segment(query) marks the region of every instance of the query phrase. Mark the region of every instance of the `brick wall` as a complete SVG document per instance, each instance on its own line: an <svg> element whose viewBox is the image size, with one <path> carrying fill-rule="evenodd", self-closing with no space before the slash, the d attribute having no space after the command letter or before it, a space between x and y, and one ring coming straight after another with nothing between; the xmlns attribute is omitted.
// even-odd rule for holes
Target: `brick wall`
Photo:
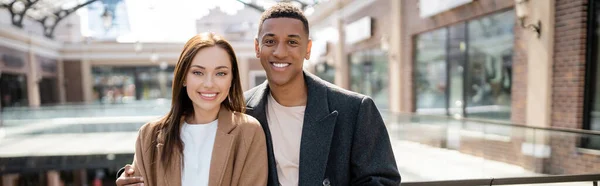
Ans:
<svg viewBox="0 0 600 186"><path fill-rule="evenodd" d="M554 54L552 94L552 121L551 126L558 127L581 129L583 112L584 96L585 64L586 37L587 19L587 0L556 0Z"/></svg>
<svg viewBox="0 0 600 186"><path fill-rule="evenodd" d="M514 40L515 38L514 47L513 60L512 79L512 83L511 98L512 96L511 107L512 110L511 115L511 122L518 124L525 124L527 112L526 113L527 93L527 80L528 82L527 73L528 68L527 61L527 42L524 38L524 30L519 26L514 26Z"/></svg>
<svg viewBox="0 0 600 186"><path fill-rule="evenodd" d="M554 60L553 70L552 121L551 126L558 127L581 129L583 122L583 117L585 81L586 57L587 27L587 22L588 0L556 0ZM553 174L572 174L597 173L600 168L600 156L584 152L578 149L579 141L582 136L578 135L563 133L554 133L550 138L550 145L552 149L552 155L550 159L546 161L545 172Z"/></svg>
<svg viewBox="0 0 600 186"><path fill-rule="evenodd" d="M555 31L551 110L551 126L568 128L581 129L583 112L586 55L587 9L588 0L556 0L555 9ZM523 155L522 148L528 134L513 130L509 141L494 140L478 137L461 135L460 152L477 156L492 160L518 165L526 169L545 174L571 174L596 173L600 168L600 156L583 151L577 147L581 136L559 132L551 132L544 134L551 149L550 158L537 158L527 155ZM405 80L403 90L413 90L412 74L413 64L413 39L415 35L492 13L513 6L512 1L476 1L472 3L427 19L418 18L417 0L403 1L403 32L402 55L403 59L402 70ZM529 68L527 64L527 43L523 35L526 31L515 25L515 44L513 60L512 99L512 110L511 123L526 124L526 112L527 72ZM403 109L414 110L414 92L401 98L405 100L413 100L409 104L403 105ZM430 141L426 142L435 146L443 141L433 143Z"/></svg>

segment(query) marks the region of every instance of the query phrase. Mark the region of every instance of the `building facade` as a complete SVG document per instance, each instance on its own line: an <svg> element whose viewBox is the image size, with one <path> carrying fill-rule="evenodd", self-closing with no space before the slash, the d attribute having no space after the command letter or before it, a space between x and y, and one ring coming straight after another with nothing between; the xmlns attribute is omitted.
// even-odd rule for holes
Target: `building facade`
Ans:
<svg viewBox="0 0 600 186"><path fill-rule="evenodd" d="M452 1L434 0L405 0L399 1L374 0L370 1L334 1L316 8L321 12L310 17L312 37L319 52L308 66L315 74L342 87L372 96L380 109L396 113L408 112L423 115L438 115L465 119L458 143L445 139L434 142L423 142L431 145L454 149L460 152L517 165L540 173L555 174L574 174L594 172L600 164L598 142L595 137L570 134L541 134L529 128L499 127L489 129L469 128L469 121L481 121L520 126L583 131L599 131L597 108L600 97L598 93L597 37L598 3L590 0L570 1L566 0L528 1L521 2L500 0L479 1L469 0ZM538 37L534 27L541 29Z"/></svg>

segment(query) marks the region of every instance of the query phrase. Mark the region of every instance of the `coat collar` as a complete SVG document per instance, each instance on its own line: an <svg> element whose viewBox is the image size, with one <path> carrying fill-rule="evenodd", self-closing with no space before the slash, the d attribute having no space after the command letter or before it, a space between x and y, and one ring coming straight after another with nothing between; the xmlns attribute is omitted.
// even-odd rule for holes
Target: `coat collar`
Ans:
<svg viewBox="0 0 600 186"><path fill-rule="evenodd" d="M235 117L233 112L222 106L218 114L218 125L211 160L209 180L209 185L219 185L222 183L223 175L231 153L234 137L231 133L237 126L238 122L234 121ZM158 154L161 154L163 150L171 150L173 154L171 162L173 162L173 166L170 166L167 171L166 169L158 170L158 175L164 175L164 180L169 180L169 183L164 183L165 185L174 186L181 185L181 174L183 157L179 150L167 149L163 149L164 139L163 131L159 131L157 141ZM185 121L183 116L180 120L181 124Z"/></svg>

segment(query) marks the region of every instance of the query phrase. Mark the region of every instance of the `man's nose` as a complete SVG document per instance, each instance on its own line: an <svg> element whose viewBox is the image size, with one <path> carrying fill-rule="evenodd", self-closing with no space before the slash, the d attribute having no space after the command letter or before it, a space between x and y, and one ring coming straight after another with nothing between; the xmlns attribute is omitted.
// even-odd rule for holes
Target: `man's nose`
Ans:
<svg viewBox="0 0 600 186"><path fill-rule="evenodd" d="M274 52L273 51L273 56L277 58L285 58L287 55L287 46L286 48L285 44L282 43L277 45Z"/></svg>

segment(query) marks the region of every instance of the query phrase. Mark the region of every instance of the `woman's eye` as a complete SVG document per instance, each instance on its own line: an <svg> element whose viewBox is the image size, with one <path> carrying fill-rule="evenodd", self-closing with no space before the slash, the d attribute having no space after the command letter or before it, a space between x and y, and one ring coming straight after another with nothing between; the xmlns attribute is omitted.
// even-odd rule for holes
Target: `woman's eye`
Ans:
<svg viewBox="0 0 600 186"><path fill-rule="evenodd" d="M191 72L195 75L203 75L203 73L198 71Z"/></svg>
<svg viewBox="0 0 600 186"><path fill-rule="evenodd" d="M218 71L217 76L223 76L228 75L224 72L219 72Z"/></svg>

